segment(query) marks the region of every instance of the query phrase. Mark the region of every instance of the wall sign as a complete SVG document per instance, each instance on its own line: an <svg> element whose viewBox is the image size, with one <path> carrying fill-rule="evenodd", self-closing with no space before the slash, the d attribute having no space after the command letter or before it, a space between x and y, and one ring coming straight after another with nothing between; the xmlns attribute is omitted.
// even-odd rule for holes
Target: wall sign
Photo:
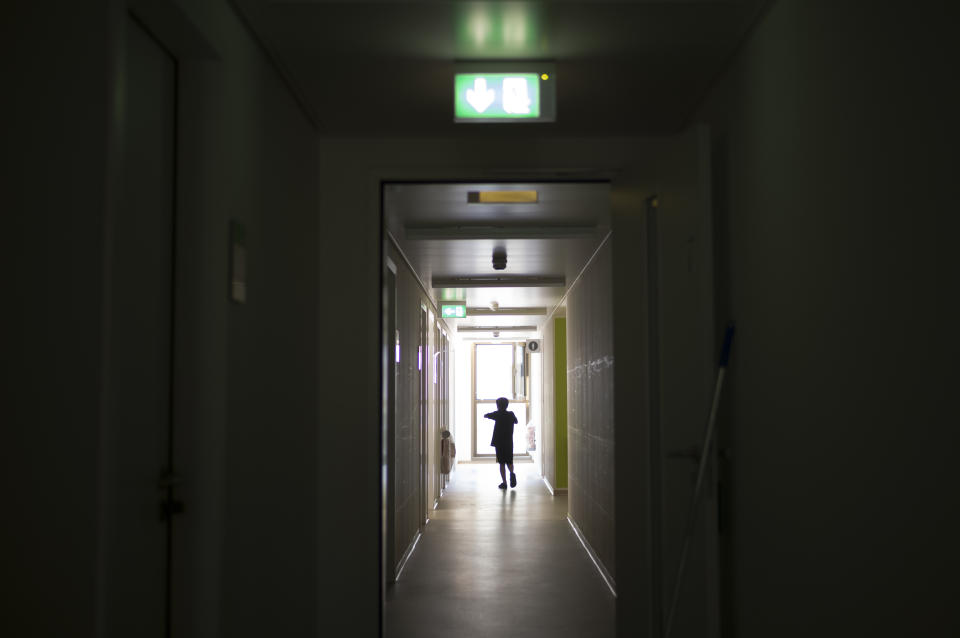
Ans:
<svg viewBox="0 0 960 638"><path fill-rule="evenodd" d="M555 79L552 68L532 69L528 67L524 70L497 70L486 72L454 72L454 122L465 123L555 122Z"/></svg>
<svg viewBox="0 0 960 638"><path fill-rule="evenodd" d="M466 308L465 304L441 304L441 316L444 318L466 318Z"/></svg>

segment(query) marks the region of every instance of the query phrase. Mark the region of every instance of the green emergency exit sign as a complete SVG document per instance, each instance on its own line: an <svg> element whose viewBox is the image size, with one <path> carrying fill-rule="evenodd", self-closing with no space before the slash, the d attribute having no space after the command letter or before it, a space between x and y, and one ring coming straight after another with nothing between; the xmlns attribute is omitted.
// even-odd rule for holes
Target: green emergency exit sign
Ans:
<svg viewBox="0 0 960 638"><path fill-rule="evenodd" d="M466 306L463 304L441 304L441 316L444 318L466 318Z"/></svg>
<svg viewBox="0 0 960 638"><path fill-rule="evenodd" d="M549 122L555 120L555 82L552 72L457 72L454 76L454 122L498 123L515 122Z"/></svg>

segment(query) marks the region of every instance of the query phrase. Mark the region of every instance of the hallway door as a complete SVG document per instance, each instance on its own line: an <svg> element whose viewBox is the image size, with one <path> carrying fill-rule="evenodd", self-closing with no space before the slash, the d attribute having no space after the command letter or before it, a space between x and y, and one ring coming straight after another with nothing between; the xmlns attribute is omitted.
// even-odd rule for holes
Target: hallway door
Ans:
<svg viewBox="0 0 960 638"><path fill-rule="evenodd" d="M385 368L386 382L385 423L383 447L384 458L382 462L385 474L382 515L385 522L385 537L383 550L385 561L384 567L386 576L384 583L394 581L397 561L396 542L396 492L397 378L399 366L400 335L397 326L397 278L396 265L386 257L385 306L386 304L385 333L387 346Z"/></svg>
<svg viewBox="0 0 960 638"><path fill-rule="evenodd" d="M103 438L101 595L99 612L102 636L115 637L161 638L169 634L169 580L171 524L170 498L174 487L171 472L174 230L175 212L176 61L135 19L127 18L122 119L122 190L114 219L109 284L107 412Z"/></svg>
<svg viewBox="0 0 960 638"><path fill-rule="evenodd" d="M432 467L431 478L433 485L432 496L434 504L438 502L441 496L442 484L442 476L440 472L440 460L441 432L443 428L442 414L443 410L443 386L442 381L443 369L443 335L439 320L434 320L432 328L434 349L431 359L431 369L430 373L432 390L433 412L433 426L431 430L431 443L432 451L429 460Z"/></svg>
<svg viewBox="0 0 960 638"><path fill-rule="evenodd" d="M428 466L429 398L429 370L430 366L429 331L430 325L427 308L421 304L419 331L419 339L420 343L418 355L419 383L419 412L420 468L419 472L420 482L419 496L420 502L420 511L419 526L421 531L426 523L428 512Z"/></svg>

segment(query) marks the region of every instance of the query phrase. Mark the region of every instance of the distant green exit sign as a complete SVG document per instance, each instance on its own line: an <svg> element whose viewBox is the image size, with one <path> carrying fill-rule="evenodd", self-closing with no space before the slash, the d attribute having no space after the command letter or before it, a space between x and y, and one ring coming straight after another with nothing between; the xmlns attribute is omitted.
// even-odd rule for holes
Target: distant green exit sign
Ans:
<svg viewBox="0 0 960 638"><path fill-rule="evenodd" d="M555 79L550 68L549 72L459 72L454 74L454 122L493 123L520 122L550 122L555 120Z"/></svg>
<svg viewBox="0 0 960 638"><path fill-rule="evenodd" d="M466 318L466 306L462 304L441 304L441 316L444 318Z"/></svg>

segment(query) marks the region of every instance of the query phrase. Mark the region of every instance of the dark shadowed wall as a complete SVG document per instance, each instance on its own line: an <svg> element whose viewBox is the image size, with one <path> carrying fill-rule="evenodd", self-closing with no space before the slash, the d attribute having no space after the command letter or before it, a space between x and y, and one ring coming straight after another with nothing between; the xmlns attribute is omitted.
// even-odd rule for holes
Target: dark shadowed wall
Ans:
<svg viewBox="0 0 960 638"><path fill-rule="evenodd" d="M106 75L112 59L111 13L106 1L64 7L52 21L46 8L22 2L4 5L0 28L6 50L2 64L6 95L0 148L3 164L3 215L8 229L3 234L3 262L8 273L3 314L3 444L0 450L0 478L10 489L0 524L0 634L94 636L96 629L98 513L97 507L102 351L101 314L105 296L102 265L107 238L103 235L107 216L106 168L111 147L108 133ZM69 118L64 113L64 97L70 95Z"/></svg>
<svg viewBox="0 0 960 638"><path fill-rule="evenodd" d="M173 619L175 635L316 635L318 590L317 423L317 142L314 128L226 1L152 4L137 17L178 60L179 84L174 382L175 462L185 509L174 526ZM2 68L16 96L13 115L4 117L4 166L16 167L16 179L5 183L5 210L15 232L4 234L15 246L11 280L14 326L4 334L16 347L3 359L17 385L4 398L3 481L13 487L0 530L3 594L0 598L0 635L99 636L116 609L100 606L98 584L113 567L103 559L103 521L123 513L107 512L109 485L103 442L125 424L112 422L101 406L109 404L110 310L129 301L110 296L111 274L124 267L109 250L122 176L118 139L122 131L126 2L4 6L3 39L15 47ZM241 221L247 228L248 302L240 306L228 302L228 221ZM156 485L147 485L141 507L155 516L159 505Z"/></svg>
<svg viewBox="0 0 960 638"><path fill-rule="evenodd" d="M954 23L944 6L783 1L775 2L698 114L713 127L722 313L739 322L721 434L730 458L723 475L726 629L738 636L954 636L960 634L955 568L960 562L960 489L954 456L958 443L956 411L949 398L958 381L955 241L957 117Z"/></svg>

